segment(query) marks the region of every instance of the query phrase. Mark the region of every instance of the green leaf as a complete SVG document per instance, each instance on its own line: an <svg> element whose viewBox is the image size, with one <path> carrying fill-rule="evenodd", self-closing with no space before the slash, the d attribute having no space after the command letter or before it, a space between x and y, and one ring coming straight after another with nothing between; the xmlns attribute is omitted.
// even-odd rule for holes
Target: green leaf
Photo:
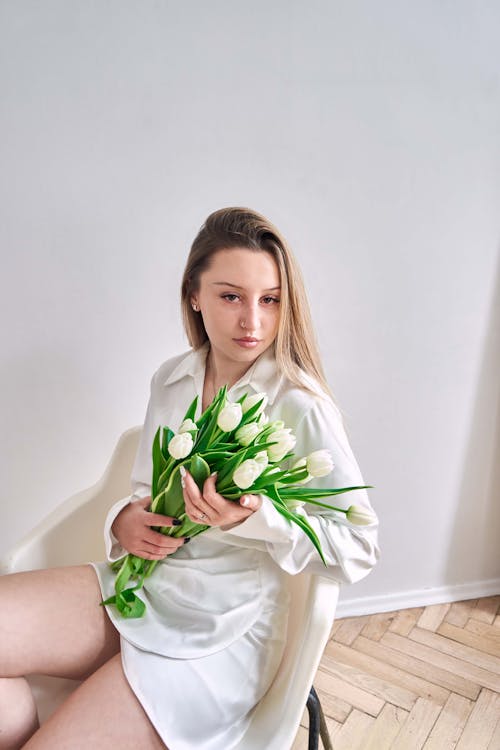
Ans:
<svg viewBox="0 0 500 750"><path fill-rule="evenodd" d="M169 482L172 471L175 465L175 460L170 457L170 458L165 467L158 480L157 485L157 494L161 493L167 486ZM156 497L156 495L153 496Z"/></svg>
<svg viewBox="0 0 500 750"><path fill-rule="evenodd" d="M161 494L161 501L158 506L161 510L161 513L175 518L184 512L184 500L180 474L180 465L177 465L172 471L167 485Z"/></svg>
<svg viewBox="0 0 500 750"><path fill-rule="evenodd" d="M266 493L268 497L272 500L275 508L279 512L288 520L298 525L301 529L308 537L316 549L322 561L326 566L326 563L319 539L313 528L312 528L304 517L292 511L285 506L279 492L276 487L270 487Z"/></svg>
<svg viewBox="0 0 500 750"><path fill-rule="evenodd" d="M253 419L259 410L264 399L264 397L255 404L243 415L242 419L238 428L243 425L257 420Z"/></svg>
<svg viewBox="0 0 500 750"><path fill-rule="evenodd" d="M152 450L153 471L152 476L152 496L155 497L157 493L158 480L161 474L164 470L166 466L166 462L162 453L160 441L161 428L158 428L153 441Z"/></svg>
<svg viewBox="0 0 500 750"><path fill-rule="evenodd" d="M123 562L121 567L117 575L115 582L115 592L118 594L125 589L128 583L132 576L132 572L131 555L127 555Z"/></svg>
<svg viewBox="0 0 500 750"><path fill-rule="evenodd" d="M162 439L161 444L162 454L166 462L169 462L171 458L170 454L168 451L168 445L175 433L168 427L164 427L162 430Z"/></svg>
<svg viewBox="0 0 500 750"><path fill-rule="evenodd" d="M303 500L306 502L313 502L314 499L323 498L361 489L369 489L373 487L369 486L357 486L341 488L317 488L305 486L299 487L285 487L280 490L282 497Z"/></svg>
<svg viewBox="0 0 500 750"><path fill-rule="evenodd" d="M211 465L214 462L225 462L230 459L233 455L232 451L223 450L217 449L218 450L207 451L203 453L203 457L205 461Z"/></svg>
<svg viewBox="0 0 500 750"><path fill-rule="evenodd" d="M193 421L194 421L198 403L198 396L197 394L194 400L193 400L188 409L186 413L183 421L189 419Z"/></svg>
<svg viewBox="0 0 500 750"><path fill-rule="evenodd" d="M145 604L140 597L137 596L131 589L127 589L116 596L116 600L115 605L124 618L130 619L135 618L139 618L143 616L145 611Z"/></svg>
<svg viewBox="0 0 500 750"><path fill-rule="evenodd" d="M210 474L211 472L209 464L205 461L203 457L196 453L191 458L189 464L189 470L195 481L199 489L202 490L204 483Z"/></svg>

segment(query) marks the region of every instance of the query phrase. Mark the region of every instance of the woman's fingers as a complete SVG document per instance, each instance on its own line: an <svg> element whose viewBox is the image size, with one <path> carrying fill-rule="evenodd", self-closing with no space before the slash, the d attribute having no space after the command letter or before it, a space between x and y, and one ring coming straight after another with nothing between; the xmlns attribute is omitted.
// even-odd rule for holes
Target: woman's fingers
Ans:
<svg viewBox="0 0 500 750"><path fill-rule="evenodd" d="M213 510L205 498L201 493L196 483L190 473L182 466L181 481L185 503L186 513L191 521L204 523L209 525L213 520L211 514Z"/></svg>
<svg viewBox="0 0 500 750"><path fill-rule="evenodd" d="M112 530L121 545L130 553L149 559L161 559L177 550L184 542L184 538L174 538L155 531L153 527L169 527L177 525L172 517L149 512L148 510L151 500L150 496L142 499L135 500L122 509L113 523Z"/></svg>
<svg viewBox="0 0 500 750"><path fill-rule="evenodd" d="M182 524L178 519L149 511L149 507L151 503L151 498L150 496L135 501L138 506L142 507L146 515L144 517L145 525L150 526L156 526L161 527L165 526L170 527Z"/></svg>
<svg viewBox="0 0 500 750"><path fill-rule="evenodd" d="M258 511L262 504L262 500L260 496L256 495L248 494L250 495L244 495L240 498L239 502L241 506L253 512Z"/></svg>
<svg viewBox="0 0 500 750"><path fill-rule="evenodd" d="M141 551L162 558L174 552L181 546L184 544L184 537L180 538L164 537L165 542L161 544L157 544L156 542L152 542L147 539L142 540L138 546L141 548Z"/></svg>
<svg viewBox="0 0 500 750"><path fill-rule="evenodd" d="M202 494L189 472L184 469L182 476L183 490L186 510L186 514L191 520L209 525L225 526L243 521L253 513L260 508L262 501L260 496L250 494L242 496L239 503L227 500L216 491L217 474L213 473L205 480Z"/></svg>
<svg viewBox="0 0 500 750"><path fill-rule="evenodd" d="M172 517L146 511L145 521L145 525L149 527L155 526L156 527L170 527L180 525L181 523L179 520Z"/></svg>

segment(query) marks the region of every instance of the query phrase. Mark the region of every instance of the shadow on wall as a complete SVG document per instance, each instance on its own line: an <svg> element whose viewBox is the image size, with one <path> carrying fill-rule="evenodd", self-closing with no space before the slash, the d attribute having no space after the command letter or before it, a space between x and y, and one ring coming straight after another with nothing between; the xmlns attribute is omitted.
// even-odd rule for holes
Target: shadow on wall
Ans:
<svg viewBox="0 0 500 750"><path fill-rule="evenodd" d="M472 409L469 436L464 452L463 471L458 492L457 510L454 519L444 578L452 584L483 582L495 579L499 582L498 593L500 593L500 418L500 262L499 258L481 364L477 384L475 401Z"/></svg>

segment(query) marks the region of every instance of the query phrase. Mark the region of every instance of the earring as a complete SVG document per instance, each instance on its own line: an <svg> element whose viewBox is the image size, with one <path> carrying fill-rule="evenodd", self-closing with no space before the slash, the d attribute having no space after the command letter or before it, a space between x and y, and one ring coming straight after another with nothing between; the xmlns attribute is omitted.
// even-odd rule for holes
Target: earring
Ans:
<svg viewBox="0 0 500 750"><path fill-rule="evenodd" d="M196 303L192 303L192 309L197 312L199 311L199 307Z"/></svg>

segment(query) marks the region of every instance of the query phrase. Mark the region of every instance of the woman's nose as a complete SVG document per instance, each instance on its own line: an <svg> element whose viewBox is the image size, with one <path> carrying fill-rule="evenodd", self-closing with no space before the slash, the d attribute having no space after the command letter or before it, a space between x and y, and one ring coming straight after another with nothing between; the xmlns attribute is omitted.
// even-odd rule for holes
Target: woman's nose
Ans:
<svg viewBox="0 0 500 750"><path fill-rule="evenodd" d="M248 304L245 308L242 315L242 326L246 329L251 332L258 330L260 326L260 314L258 304Z"/></svg>

